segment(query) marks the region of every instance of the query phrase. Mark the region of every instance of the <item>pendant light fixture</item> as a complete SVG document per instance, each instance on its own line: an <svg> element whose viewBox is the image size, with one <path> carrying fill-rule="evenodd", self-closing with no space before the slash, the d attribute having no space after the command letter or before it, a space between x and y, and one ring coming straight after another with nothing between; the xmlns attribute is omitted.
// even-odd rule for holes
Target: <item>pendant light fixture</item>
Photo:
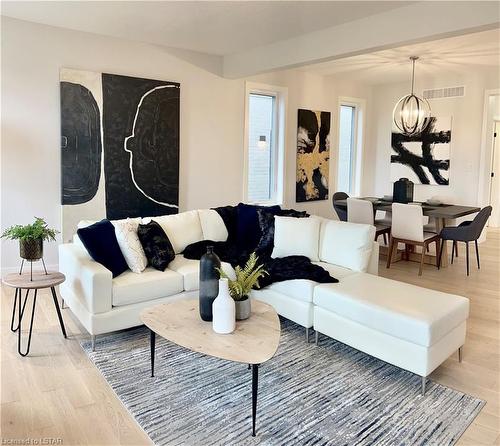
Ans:
<svg viewBox="0 0 500 446"><path fill-rule="evenodd" d="M393 121L397 128L405 135L410 136L419 134L428 126L431 109L427 100L419 97L414 94L415 62L420 58L417 56L411 56L412 68L411 93L401 98L393 109Z"/></svg>

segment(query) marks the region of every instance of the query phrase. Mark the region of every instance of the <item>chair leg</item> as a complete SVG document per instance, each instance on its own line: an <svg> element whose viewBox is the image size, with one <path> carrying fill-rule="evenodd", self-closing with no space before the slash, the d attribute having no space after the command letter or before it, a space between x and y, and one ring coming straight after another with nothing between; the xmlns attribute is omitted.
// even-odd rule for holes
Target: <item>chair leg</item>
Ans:
<svg viewBox="0 0 500 446"><path fill-rule="evenodd" d="M390 268L392 256L392 254L394 243L394 239L391 235L390 240L388 254L387 265L386 263L386 268Z"/></svg>
<svg viewBox="0 0 500 446"><path fill-rule="evenodd" d="M419 271L418 275L421 276L422 274L424 263L426 249L428 245L426 243L422 248L421 258Z"/></svg>
<svg viewBox="0 0 500 446"><path fill-rule="evenodd" d="M469 247L468 242L464 242L466 243L466 266L467 276L469 276Z"/></svg>
<svg viewBox="0 0 500 446"><path fill-rule="evenodd" d="M456 243L455 246L455 255L458 259L459 256L458 251L458 243Z"/></svg>
<svg viewBox="0 0 500 446"><path fill-rule="evenodd" d="M385 233L383 233L383 236L384 244L387 245L387 234Z"/></svg>
<svg viewBox="0 0 500 446"><path fill-rule="evenodd" d="M479 241L475 240L475 244L476 256L478 269L480 269L480 260L479 255L478 242Z"/></svg>
<svg viewBox="0 0 500 446"><path fill-rule="evenodd" d="M439 254L438 263L438 269L440 269L442 259L442 255L444 244L448 242L446 240L442 240L440 244Z"/></svg>
<svg viewBox="0 0 500 446"><path fill-rule="evenodd" d="M437 254L440 253L441 249L441 243L440 239L436 239L435 244L436 242L436 265L439 270L440 266L440 259L441 261L440 255Z"/></svg>
<svg viewBox="0 0 500 446"><path fill-rule="evenodd" d="M451 260L451 264L453 264L454 259L454 255L456 251L456 243L458 242L454 241L452 243L452 251Z"/></svg>

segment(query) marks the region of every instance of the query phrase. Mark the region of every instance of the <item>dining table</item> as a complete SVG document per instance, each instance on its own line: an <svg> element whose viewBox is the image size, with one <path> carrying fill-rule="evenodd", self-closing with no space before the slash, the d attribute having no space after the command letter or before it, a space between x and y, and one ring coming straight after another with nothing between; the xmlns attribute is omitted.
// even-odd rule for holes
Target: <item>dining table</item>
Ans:
<svg viewBox="0 0 500 446"><path fill-rule="evenodd" d="M442 228L446 226L451 226L455 225L453 220L480 212L481 208L476 206L470 206L441 203L432 203L415 201L408 204L414 204L422 207L423 215L435 220L437 233L439 234ZM370 201L373 205L374 211L378 211L391 212L393 203L392 199L375 197L357 197L357 198ZM441 267L446 267L448 263L447 243L444 241ZM347 199L335 200L335 205L347 209ZM428 254L429 259L425 262L435 264L435 256ZM381 249L381 253L385 254L388 249ZM418 261L418 257L413 258L406 259Z"/></svg>

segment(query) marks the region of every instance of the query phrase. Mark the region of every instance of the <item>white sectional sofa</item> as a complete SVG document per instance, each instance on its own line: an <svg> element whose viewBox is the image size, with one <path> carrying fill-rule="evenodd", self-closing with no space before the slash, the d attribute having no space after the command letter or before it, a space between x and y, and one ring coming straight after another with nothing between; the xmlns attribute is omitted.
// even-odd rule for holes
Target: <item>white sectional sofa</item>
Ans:
<svg viewBox="0 0 500 446"><path fill-rule="evenodd" d="M460 350L465 341L465 330L469 307L467 298L426 289L396 281L378 277L378 244L374 242L375 228L371 226L321 219L320 231L310 250L314 256L313 263L320 265L340 282L322 285L309 280L298 279L275 283L261 290L253 290L250 297L270 303L280 315L305 327L308 341L310 327L315 329L317 343L319 333L329 336L375 357L422 376L422 391L425 392L425 378L456 350ZM222 241L227 235L223 221L215 211L192 211L163 218L172 218L166 232L176 251L176 257L164 272L149 268L139 274L128 271L113 279L110 271L92 260L76 236L73 243L59 245L60 269L66 276L66 281L61 286L60 292L64 300L95 341L95 335L140 325L139 313L144 308L174 299L193 297L197 295L199 275L199 261L185 259L181 252L186 244L205 239ZM230 264L222 264L229 275L234 272ZM295 240L292 236L289 241L292 246Z"/></svg>

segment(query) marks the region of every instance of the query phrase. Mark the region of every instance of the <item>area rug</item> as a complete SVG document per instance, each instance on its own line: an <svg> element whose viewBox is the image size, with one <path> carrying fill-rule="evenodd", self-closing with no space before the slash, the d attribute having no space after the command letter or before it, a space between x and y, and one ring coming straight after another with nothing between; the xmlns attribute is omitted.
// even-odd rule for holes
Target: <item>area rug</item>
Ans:
<svg viewBox="0 0 500 446"><path fill-rule="evenodd" d="M251 436L251 373L246 365L220 360L189 351L157 336L156 345L155 378L150 377L149 330L143 327L97 337L95 353L91 351L90 342L82 341L82 346L119 398L156 445L204 445L408 445L453 445L485 405L482 400L433 382L428 382L426 396L420 396L420 377L383 362L322 335L319 347L305 342L304 329L282 319L282 332L279 349L275 356L260 367L256 438Z"/></svg>

